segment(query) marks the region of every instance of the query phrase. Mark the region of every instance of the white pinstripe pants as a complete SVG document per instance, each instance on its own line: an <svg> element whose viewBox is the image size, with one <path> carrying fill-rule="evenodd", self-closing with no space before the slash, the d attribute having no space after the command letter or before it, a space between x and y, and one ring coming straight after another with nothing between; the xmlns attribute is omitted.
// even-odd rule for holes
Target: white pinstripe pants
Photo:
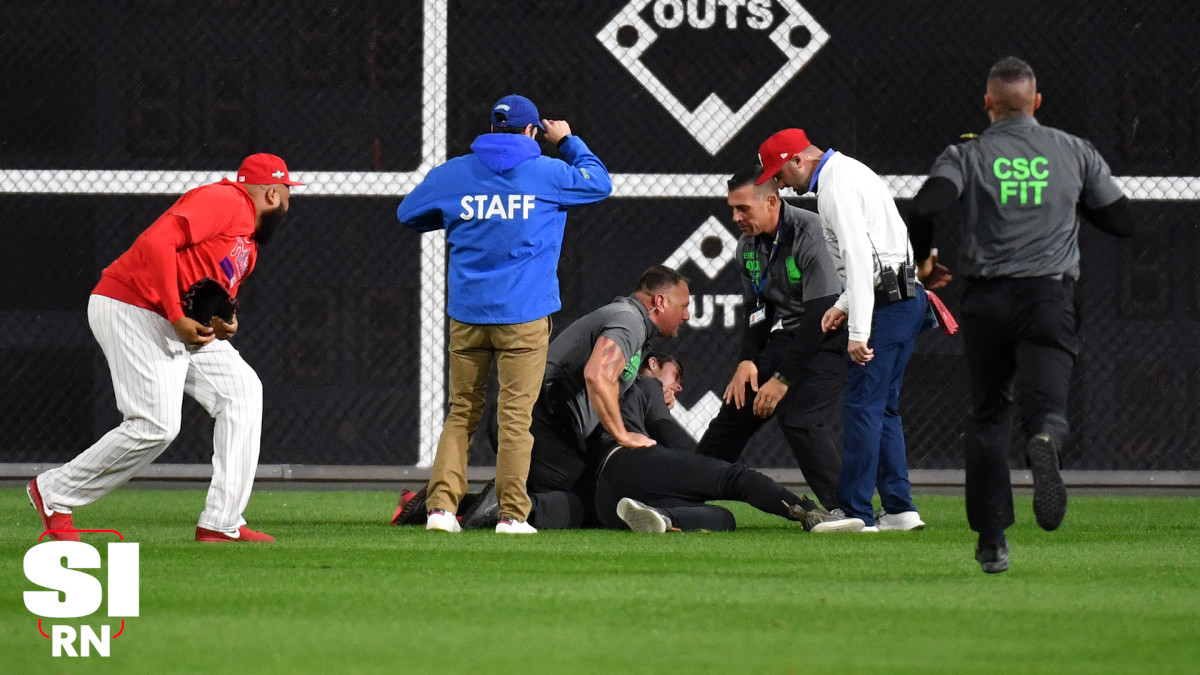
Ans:
<svg viewBox="0 0 1200 675"><path fill-rule="evenodd" d="M91 295L88 308L89 324L105 355L112 377L117 405L125 420L67 464L39 475L38 485L47 508L70 512L72 507L90 504L127 482L136 472L156 459L179 434L184 393L198 401L214 419L213 476L198 526L232 535L246 522L242 515L251 494L260 450L263 399L261 381L228 341L216 340L198 349L185 347L166 320L154 312L99 295Z"/></svg>

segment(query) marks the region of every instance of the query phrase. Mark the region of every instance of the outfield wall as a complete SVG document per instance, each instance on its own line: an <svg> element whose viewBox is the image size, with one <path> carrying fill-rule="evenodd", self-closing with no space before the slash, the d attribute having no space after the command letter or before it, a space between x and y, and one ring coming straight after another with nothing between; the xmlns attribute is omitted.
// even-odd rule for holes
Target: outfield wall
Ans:
<svg viewBox="0 0 1200 675"><path fill-rule="evenodd" d="M903 209L939 150L963 132L982 130L982 79L991 61L1008 54L1022 55L1038 70L1045 99L1041 120L1093 140L1134 202L1139 233L1125 243L1083 230L1083 357L1074 375L1067 468L1093 471L1200 470L1200 361L1192 348L1200 306L1200 121L1200 93L1193 37L1200 24L1200 4L1163 0L1132 8L1114 1L1057 7L1028 0L947 6L810 0L589 2L562 0L505 4L482 0L354 3L145 0L89 3L17 0L0 5L3 98L0 102L0 319L11 329L0 334L0 462L14 467L66 461L119 421L103 359L86 326L86 298L100 271L181 191L226 176L244 154L261 150L282 154L301 181L288 221L243 289L242 327L235 343L262 378L267 395L262 460L265 465L404 466L428 464L444 410L444 244L441 234L416 236L394 223L394 206L431 166L466 151L498 96L515 90L534 98L546 117L567 119L614 173L614 197L570 215L560 274L563 302L556 327L629 290L644 267L666 261L691 277L696 313L678 341L663 346L682 357L688 374L676 415L693 434L700 435L733 368L743 311L732 257L735 234L723 202L724 177L753 160L758 142L780 127L804 126L816 142L860 158L886 176ZM912 465L917 470L958 470L966 395L960 339L928 333L917 344L902 402ZM170 464L208 463L211 422L189 401L182 434L161 460ZM777 430L768 425L745 457L757 467L792 467ZM959 241L951 223L942 223L936 242L952 268ZM953 311L962 288L955 283L943 296Z"/></svg>

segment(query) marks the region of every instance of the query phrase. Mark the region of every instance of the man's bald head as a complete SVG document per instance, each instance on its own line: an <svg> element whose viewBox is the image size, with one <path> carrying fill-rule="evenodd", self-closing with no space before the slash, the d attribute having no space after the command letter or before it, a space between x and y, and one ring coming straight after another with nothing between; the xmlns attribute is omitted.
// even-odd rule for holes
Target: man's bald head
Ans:
<svg viewBox="0 0 1200 675"><path fill-rule="evenodd" d="M1041 103L1041 96L1037 91L1036 76L1028 63L1016 57L1006 57L995 63L988 73L985 108L991 120L1021 115L1032 116Z"/></svg>

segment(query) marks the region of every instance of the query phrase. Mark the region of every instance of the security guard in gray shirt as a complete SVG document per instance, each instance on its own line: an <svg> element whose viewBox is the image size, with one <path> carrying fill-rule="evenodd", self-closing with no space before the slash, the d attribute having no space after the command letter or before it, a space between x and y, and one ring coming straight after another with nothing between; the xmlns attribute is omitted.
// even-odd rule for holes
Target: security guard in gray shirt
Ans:
<svg viewBox="0 0 1200 675"><path fill-rule="evenodd" d="M589 457L585 439L600 427L621 447L642 448L654 446L657 441L625 427L621 416L620 397L633 386L650 340L655 337L676 338L680 326L690 318L688 280L672 268L658 265L644 272L633 295L619 298L573 322L550 342L542 389L534 408L531 430L534 440L527 486L533 505L529 522L538 529L567 529L584 524L586 492L602 457Z"/></svg>
<svg viewBox="0 0 1200 675"><path fill-rule="evenodd" d="M757 164L734 175L727 183L733 219L742 232L738 256L743 264L741 276L747 319L737 368L723 395L725 403L698 443L698 452L735 463L752 435L777 411L782 431L809 486L826 509L838 510L837 486L840 470L840 453L827 418L835 409L845 385L847 332L843 329L822 333L821 319L842 291L836 267L826 248L818 215L783 202L774 179L755 185L764 170ZM814 527L813 532L862 530L863 520L843 517ZM770 330L779 321L782 330Z"/></svg>
<svg viewBox="0 0 1200 675"><path fill-rule="evenodd" d="M970 527L979 534L975 557L985 572L1001 572L1008 568L1008 545L1003 532L1014 520L1008 458L1014 379L1021 385L1020 421L1028 439L1025 449L1034 477L1034 512L1041 528L1056 530L1066 513L1067 494L1059 473L1061 450L1069 432L1066 411L1071 372L1078 348L1073 284L1079 274L1079 213L1107 234L1130 237L1133 228L1128 201L1112 178L1106 162L1088 141L1039 124L1033 115L1041 103L1033 71L1026 62L1010 56L997 62L989 72L984 102L991 124L977 139L948 147L939 157L913 203L909 224L922 275L931 273L936 261L928 254L934 219L960 198L966 211L960 274L968 279L961 306L961 320L973 403L966 438L966 504Z"/></svg>

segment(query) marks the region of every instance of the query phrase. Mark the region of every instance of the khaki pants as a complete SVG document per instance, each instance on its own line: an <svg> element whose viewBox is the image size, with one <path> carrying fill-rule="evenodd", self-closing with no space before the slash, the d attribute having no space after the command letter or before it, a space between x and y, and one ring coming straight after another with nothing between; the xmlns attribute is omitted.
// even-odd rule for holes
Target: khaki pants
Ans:
<svg viewBox="0 0 1200 675"><path fill-rule="evenodd" d="M496 473L496 487L500 508L500 519L528 520L531 506L526 487L533 441L531 432L532 410L540 392L551 328L551 318L545 317L527 323L506 325L479 325L450 320L449 341L449 411L439 441L428 489L428 508L454 512L467 489L466 471L470 439L481 419L489 370L494 356L497 364L499 384L498 405L498 449Z"/></svg>

